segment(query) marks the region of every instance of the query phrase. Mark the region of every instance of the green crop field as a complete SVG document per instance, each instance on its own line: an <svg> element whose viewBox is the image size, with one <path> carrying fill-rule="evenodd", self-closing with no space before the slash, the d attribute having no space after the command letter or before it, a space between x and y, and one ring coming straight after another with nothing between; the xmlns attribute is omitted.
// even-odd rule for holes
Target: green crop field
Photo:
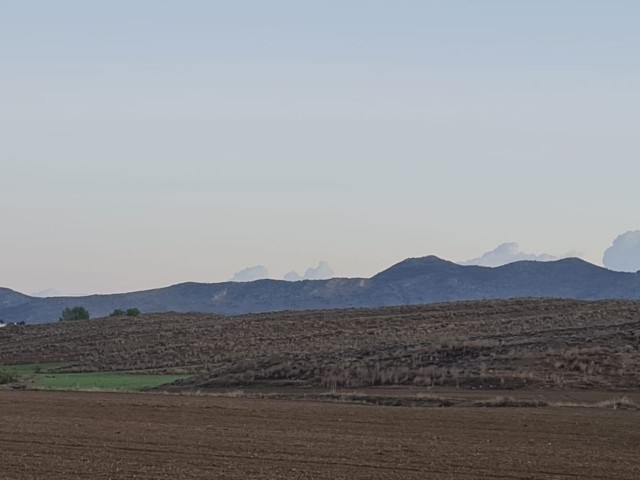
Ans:
<svg viewBox="0 0 640 480"><path fill-rule="evenodd" d="M181 375L166 375L146 374L119 372L102 372L98 373L56 374L39 374L35 376L35 386L41 388L68 390L85 390L89 389L110 390L135 391L155 387L172 382L179 379L187 378L187 376Z"/></svg>
<svg viewBox="0 0 640 480"><path fill-rule="evenodd" d="M27 365L10 365L2 367L20 379L30 383L33 388L64 390L101 390L124 391L136 391L155 387L189 377L186 375L175 375L132 372L102 372L80 373L57 373L56 370L65 367L65 364L29 364Z"/></svg>
<svg viewBox="0 0 640 480"><path fill-rule="evenodd" d="M36 374L43 373L52 373L56 370L68 366L68 363L37 363L33 364L7 365L0 365L0 367L10 372L14 375L20 378L30 377Z"/></svg>

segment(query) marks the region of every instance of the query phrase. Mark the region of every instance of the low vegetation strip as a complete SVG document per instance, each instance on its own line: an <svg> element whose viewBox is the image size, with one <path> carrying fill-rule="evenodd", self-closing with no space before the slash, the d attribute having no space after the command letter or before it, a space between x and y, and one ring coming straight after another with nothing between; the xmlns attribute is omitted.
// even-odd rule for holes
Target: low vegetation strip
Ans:
<svg viewBox="0 0 640 480"><path fill-rule="evenodd" d="M70 363L62 364L34 364L7 366L2 368L10 375L12 381L4 383L15 383L37 389L70 390L96 390L119 391L139 391L154 388L180 380L184 380L189 377L185 375L160 374L137 372L102 372L80 373L59 373L60 369L70 368Z"/></svg>

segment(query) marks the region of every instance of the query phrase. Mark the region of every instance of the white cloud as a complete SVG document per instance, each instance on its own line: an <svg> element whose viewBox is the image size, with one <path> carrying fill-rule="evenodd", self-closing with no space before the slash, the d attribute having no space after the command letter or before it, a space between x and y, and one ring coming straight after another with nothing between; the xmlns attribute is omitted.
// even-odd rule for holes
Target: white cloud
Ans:
<svg viewBox="0 0 640 480"><path fill-rule="evenodd" d="M265 266L261 265L256 266L248 267L235 273L233 278L230 280L233 282L249 282L257 280L269 278L269 271Z"/></svg>
<svg viewBox="0 0 640 480"><path fill-rule="evenodd" d="M292 271L288 273L283 278L288 281L311 280L318 280L329 279L334 276L334 272L330 266L326 261L321 261L316 267L312 267L308 268L302 276L296 272Z"/></svg>
<svg viewBox="0 0 640 480"><path fill-rule="evenodd" d="M511 263L518 261L528 260L539 261L551 261L559 259L553 255L545 254L533 254L520 251L518 243L505 243L500 245L493 250L485 253L480 257L458 263L462 265L474 265L492 267L496 267Z"/></svg>
<svg viewBox="0 0 640 480"><path fill-rule="evenodd" d="M295 271L291 271L284 275L284 280L289 281L297 281L302 280L302 277Z"/></svg>
<svg viewBox="0 0 640 480"><path fill-rule="evenodd" d="M626 232L618 236L610 247L604 252L603 262L606 268L617 271L636 272L640 270L640 230Z"/></svg>

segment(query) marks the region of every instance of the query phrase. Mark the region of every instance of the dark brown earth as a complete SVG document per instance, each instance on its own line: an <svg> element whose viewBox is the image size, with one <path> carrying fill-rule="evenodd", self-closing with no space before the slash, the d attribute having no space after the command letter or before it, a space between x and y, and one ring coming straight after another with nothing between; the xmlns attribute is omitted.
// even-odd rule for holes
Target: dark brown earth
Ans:
<svg viewBox="0 0 640 480"><path fill-rule="evenodd" d="M453 408L437 409L362 406L341 404L170 395L0 391L0 476L3 480L62 479L332 479L602 479L635 480L640 478L640 411L582 408L506 409Z"/></svg>

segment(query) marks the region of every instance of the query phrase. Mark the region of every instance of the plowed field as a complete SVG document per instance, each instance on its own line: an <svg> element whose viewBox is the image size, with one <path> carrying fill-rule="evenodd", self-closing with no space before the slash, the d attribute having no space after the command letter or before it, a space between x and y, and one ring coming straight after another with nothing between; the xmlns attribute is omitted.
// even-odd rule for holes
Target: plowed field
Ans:
<svg viewBox="0 0 640 480"><path fill-rule="evenodd" d="M170 395L0 391L0 478L5 480L54 479L391 479L640 479L640 412L583 408L520 409L516 408L459 408L435 409L365 406L341 404Z"/></svg>

